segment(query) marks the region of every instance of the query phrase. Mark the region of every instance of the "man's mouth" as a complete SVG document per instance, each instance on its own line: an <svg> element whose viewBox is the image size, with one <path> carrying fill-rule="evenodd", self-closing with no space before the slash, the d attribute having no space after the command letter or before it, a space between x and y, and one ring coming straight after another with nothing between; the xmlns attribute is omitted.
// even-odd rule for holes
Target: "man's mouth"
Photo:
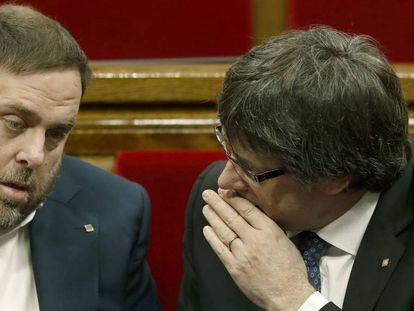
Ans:
<svg viewBox="0 0 414 311"><path fill-rule="evenodd" d="M28 191L30 186L31 185L23 183L15 182L1 182L1 184L5 185L5 186L17 189L17 190Z"/></svg>
<svg viewBox="0 0 414 311"><path fill-rule="evenodd" d="M22 182L6 181L8 182L0 182L0 191L9 199L13 201L27 201L29 196L29 193L31 189L30 185Z"/></svg>

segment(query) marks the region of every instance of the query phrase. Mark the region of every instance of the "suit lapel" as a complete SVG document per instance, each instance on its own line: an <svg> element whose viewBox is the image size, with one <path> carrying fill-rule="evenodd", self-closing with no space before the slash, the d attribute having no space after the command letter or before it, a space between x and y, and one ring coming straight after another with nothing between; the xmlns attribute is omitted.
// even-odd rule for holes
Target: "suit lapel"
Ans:
<svg viewBox="0 0 414 311"><path fill-rule="evenodd" d="M69 201L78 193L78 188L60 179L57 183L52 194L45 202L44 206L38 210L30 226L30 236L33 266L40 308L43 311L96 310L98 301L98 279L99 273L98 250L98 239L99 229L98 216L81 210L83 206L69 205ZM93 231L84 229L86 224L92 224Z"/></svg>
<svg viewBox="0 0 414 311"><path fill-rule="evenodd" d="M354 264L348 285L344 303L343 310L350 310L354 311L361 310L373 310L375 304L388 280L399 261L403 253L405 248L400 241L387 230L387 227L375 226L366 233L367 237L361 245L360 250L355 260ZM388 259L388 265L385 264ZM384 263L385 267L382 267L385 259Z"/></svg>
<svg viewBox="0 0 414 311"><path fill-rule="evenodd" d="M404 174L393 187L381 195L380 199L362 240L355 260L348 284L343 306L343 310L373 310L383 290L405 250L405 246L401 237L402 233L408 226L412 225L413 218L412 211L412 200L410 194L410 190L412 186L412 173L409 166Z"/></svg>

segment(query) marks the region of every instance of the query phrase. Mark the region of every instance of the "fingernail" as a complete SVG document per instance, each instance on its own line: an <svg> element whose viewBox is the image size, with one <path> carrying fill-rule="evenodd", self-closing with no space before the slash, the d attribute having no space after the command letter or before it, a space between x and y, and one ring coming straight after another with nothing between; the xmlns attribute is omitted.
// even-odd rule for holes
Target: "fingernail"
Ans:
<svg viewBox="0 0 414 311"><path fill-rule="evenodd" d="M204 191L203 191L202 195L203 199L209 199L207 198L211 197L213 191L211 190L206 190Z"/></svg>
<svg viewBox="0 0 414 311"><path fill-rule="evenodd" d="M206 205L202 208L202 213L205 214L208 212L209 207L210 206Z"/></svg>
<svg viewBox="0 0 414 311"><path fill-rule="evenodd" d="M226 191L221 188L218 188L218 191L217 191L220 196L224 195L225 192Z"/></svg>

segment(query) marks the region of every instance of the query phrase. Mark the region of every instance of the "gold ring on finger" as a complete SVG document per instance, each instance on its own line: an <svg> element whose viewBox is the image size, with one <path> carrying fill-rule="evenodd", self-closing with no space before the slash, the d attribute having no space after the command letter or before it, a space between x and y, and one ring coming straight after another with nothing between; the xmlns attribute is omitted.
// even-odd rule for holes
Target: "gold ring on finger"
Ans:
<svg viewBox="0 0 414 311"><path fill-rule="evenodd" d="M228 247L231 253L232 249L231 251L231 246L232 242L233 242L240 237L236 236L228 242Z"/></svg>

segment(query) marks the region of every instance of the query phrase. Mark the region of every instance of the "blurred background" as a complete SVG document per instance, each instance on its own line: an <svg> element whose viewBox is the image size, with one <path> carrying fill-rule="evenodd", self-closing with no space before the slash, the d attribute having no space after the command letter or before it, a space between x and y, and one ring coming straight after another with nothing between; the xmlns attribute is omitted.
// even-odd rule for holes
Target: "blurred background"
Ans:
<svg viewBox="0 0 414 311"><path fill-rule="evenodd" d="M414 3L409 0L399 0L392 2L385 0L367 0L363 1L339 0L213 0L206 1L196 0L154 0L150 1L134 0L91 0L87 1L75 0L19 0L13 2L29 4L57 19L72 33L92 60L134 60L166 58L223 57L240 56L254 45L288 28L306 27L315 24L326 24L345 31L371 35L380 42L389 58L396 62L411 62L414 57L414 46L409 44L414 40L414 31L410 12L414 11Z"/></svg>
<svg viewBox="0 0 414 311"><path fill-rule="evenodd" d="M228 65L253 46L289 28L304 28L316 24L326 24L348 32L368 34L378 40L388 58L394 63L402 80L407 101L412 102L412 69L410 62L414 62L414 30L411 13L414 9L414 2L407 0L388 1L384 0L225 0L153 0L149 1L137 0L28 0L15 2L29 4L60 21L73 34L89 57L94 71L94 78L84 97L77 126L67 146L67 152L79 156L108 170L115 170L117 151L126 150L214 150L218 148L212 130L216 123L215 100Z"/></svg>

